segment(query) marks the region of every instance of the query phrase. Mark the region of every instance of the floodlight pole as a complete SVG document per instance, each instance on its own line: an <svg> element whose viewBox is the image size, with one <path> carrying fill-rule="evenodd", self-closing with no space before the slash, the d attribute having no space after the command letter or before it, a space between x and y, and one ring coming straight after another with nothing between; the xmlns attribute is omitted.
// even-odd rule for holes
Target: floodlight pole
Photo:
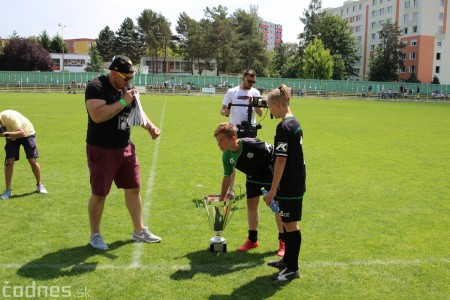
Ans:
<svg viewBox="0 0 450 300"><path fill-rule="evenodd" d="M67 26L60 23L58 23L58 26L61 27L62 33L62 39L63 43L62 52L62 73L64 73L64 51L65 46L64 37L64 27L65 27ZM63 80L64 78L64 74L63 75ZM64 82L63 83L64 85Z"/></svg>

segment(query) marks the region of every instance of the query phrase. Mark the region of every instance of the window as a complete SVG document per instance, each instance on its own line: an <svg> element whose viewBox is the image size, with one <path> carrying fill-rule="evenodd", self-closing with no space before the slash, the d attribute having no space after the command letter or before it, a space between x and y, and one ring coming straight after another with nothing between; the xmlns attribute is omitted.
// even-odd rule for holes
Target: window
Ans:
<svg viewBox="0 0 450 300"><path fill-rule="evenodd" d="M417 33L418 29L418 26L413 26L412 29L413 33Z"/></svg>
<svg viewBox="0 0 450 300"><path fill-rule="evenodd" d="M435 73L438 73L436 74L440 73L440 66L436 66L435 69Z"/></svg>
<svg viewBox="0 0 450 300"><path fill-rule="evenodd" d="M371 40L375 40L376 36L375 32L374 34L373 32L371 35Z"/></svg>
<svg viewBox="0 0 450 300"><path fill-rule="evenodd" d="M371 25L372 30L373 29L376 28L376 22L372 22Z"/></svg>
<svg viewBox="0 0 450 300"><path fill-rule="evenodd" d="M443 21L444 17L444 13L442 12L440 12L439 15L439 20L442 21Z"/></svg>
<svg viewBox="0 0 450 300"><path fill-rule="evenodd" d="M410 73L415 73L416 70L415 65L411 65L409 68Z"/></svg>
<svg viewBox="0 0 450 300"><path fill-rule="evenodd" d="M392 6L389 6L387 9L388 13L392 13Z"/></svg>
<svg viewBox="0 0 450 300"><path fill-rule="evenodd" d="M414 13L413 14L413 20L418 20L419 18L419 14L420 13L416 12Z"/></svg>
<svg viewBox="0 0 450 300"><path fill-rule="evenodd" d="M410 54L410 58L411 60L415 60L416 58L416 53L415 52L411 52Z"/></svg>
<svg viewBox="0 0 450 300"><path fill-rule="evenodd" d="M438 26L438 33L441 34L443 33L443 26Z"/></svg>
<svg viewBox="0 0 450 300"><path fill-rule="evenodd" d="M360 36L357 37L357 38L360 43L362 41L362 37Z"/></svg>
<svg viewBox="0 0 450 300"><path fill-rule="evenodd" d="M441 58L441 53L436 53L436 60L440 60Z"/></svg>
<svg viewBox="0 0 450 300"><path fill-rule="evenodd" d="M401 59L404 60L406 60L406 53L402 53L401 55Z"/></svg>
<svg viewBox="0 0 450 300"><path fill-rule="evenodd" d="M373 6L377 5L376 4L376 0L373 0L372 3ZM440 1L442 2L443 0ZM443 5L442 4L442 6L443 6Z"/></svg>
<svg viewBox="0 0 450 300"><path fill-rule="evenodd" d="M384 8L381 8L379 11L380 16L383 15L384 15Z"/></svg>
<svg viewBox="0 0 450 300"><path fill-rule="evenodd" d="M375 49L375 45L370 45L370 51L374 51Z"/></svg>
<svg viewBox="0 0 450 300"><path fill-rule="evenodd" d="M442 41L437 41L437 47L442 47Z"/></svg>
<svg viewBox="0 0 450 300"><path fill-rule="evenodd" d="M401 73L405 73L406 71L406 67L404 66L402 66L400 70Z"/></svg>
<svg viewBox="0 0 450 300"><path fill-rule="evenodd" d="M414 7L418 6L418 0L413 0L413 7Z"/></svg>
<svg viewBox="0 0 450 300"><path fill-rule="evenodd" d="M406 8L410 8L410 1L405 1L404 4L405 9Z"/></svg>
<svg viewBox="0 0 450 300"><path fill-rule="evenodd" d="M404 22L408 22L409 20L409 14L405 14L407 15L404 15L403 20Z"/></svg>
<svg viewBox="0 0 450 300"><path fill-rule="evenodd" d="M407 35L408 33L408 27L405 27L404 30L404 34Z"/></svg>
<svg viewBox="0 0 450 300"><path fill-rule="evenodd" d="M412 40L411 41L411 47L413 47L417 46L417 41L418 40L414 39Z"/></svg>
<svg viewBox="0 0 450 300"><path fill-rule="evenodd" d="M359 4L359 10L362 10L362 4Z"/></svg>
<svg viewBox="0 0 450 300"><path fill-rule="evenodd" d="M444 0L440 0L440 6L444 7ZM375 1L376 0L374 0L374 1Z"/></svg>

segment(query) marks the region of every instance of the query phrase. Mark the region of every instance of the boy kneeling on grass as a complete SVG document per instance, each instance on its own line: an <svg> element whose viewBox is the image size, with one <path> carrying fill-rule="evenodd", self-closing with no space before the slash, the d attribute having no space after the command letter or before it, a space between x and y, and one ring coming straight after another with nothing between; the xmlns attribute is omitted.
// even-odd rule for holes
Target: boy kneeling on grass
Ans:
<svg viewBox="0 0 450 300"><path fill-rule="evenodd" d="M236 249L241 252L258 247L257 231L259 220L259 214L258 210L259 198L262 194L261 189L270 190L273 174L273 146L256 138L237 138L237 130L235 126L228 122L224 122L219 125L215 131L214 136L216 139L219 147L223 152L222 158L224 170L224 175L221 188L220 201L224 200L231 181L231 175L235 167L246 175L247 213L249 229L249 235L245 245ZM279 256L284 256L283 229L279 213L275 213L275 218L278 228L278 239L280 243Z"/></svg>

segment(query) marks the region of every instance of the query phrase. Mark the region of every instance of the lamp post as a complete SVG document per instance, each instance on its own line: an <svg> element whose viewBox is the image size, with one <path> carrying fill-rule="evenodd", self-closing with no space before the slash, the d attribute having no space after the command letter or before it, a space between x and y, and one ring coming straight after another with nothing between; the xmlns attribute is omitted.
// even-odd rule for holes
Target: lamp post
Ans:
<svg viewBox="0 0 450 300"><path fill-rule="evenodd" d="M64 50L65 46L64 37L63 31L64 33L64 27L66 27L66 26L60 23L58 23L58 26L61 27L62 33L62 39L63 43L62 52L62 73L64 73ZM64 74L63 77L64 79Z"/></svg>

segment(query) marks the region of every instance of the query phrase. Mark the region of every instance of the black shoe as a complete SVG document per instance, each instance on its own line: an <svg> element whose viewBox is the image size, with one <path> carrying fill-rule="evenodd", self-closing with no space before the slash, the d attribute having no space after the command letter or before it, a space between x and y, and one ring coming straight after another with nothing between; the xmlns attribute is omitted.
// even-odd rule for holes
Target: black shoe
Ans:
<svg viewBox="0 0 450 300"><path fill-rule="evenodd" d="M295 271L293 271L287 268L286 268L281 271L281 272L274 274L271 278L272 280L277 281L287 281L292 280L298 278L300 278L300 274L299 270Z"/></svg>
<svg viewBox="0 0 450 300"><path fill-rule="evenodd" d="M287 268L287 266L285 262L284 263L283 259L279 259L279 260L272 261L267 264L267 265L271 267L278 268L279 270L283 270L283 269Z"/></svg>

